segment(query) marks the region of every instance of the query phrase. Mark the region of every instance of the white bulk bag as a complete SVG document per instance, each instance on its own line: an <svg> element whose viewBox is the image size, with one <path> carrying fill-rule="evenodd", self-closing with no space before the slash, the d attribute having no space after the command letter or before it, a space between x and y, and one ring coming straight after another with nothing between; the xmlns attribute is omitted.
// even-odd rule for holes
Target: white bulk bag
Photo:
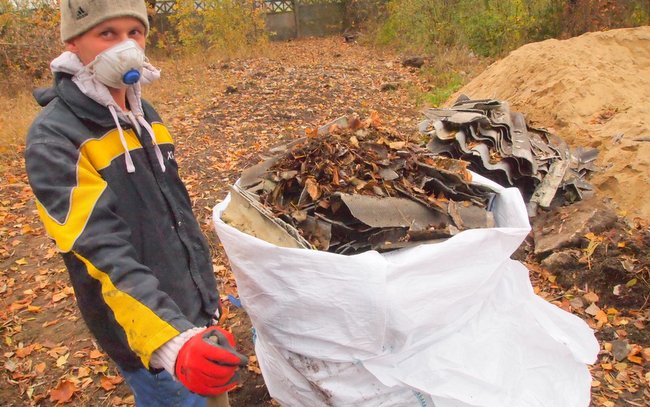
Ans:
<svg viewBox="0 0 650 407"><path fill-rule="evenodd" d="M229 197L213 209L214 226L232 266L242 303L257 332L256 353L270 394L283 405L292 407L343 406L357 407L400 406L582 407L589 405L591 377L586 365L595 361L599 346L592 332L582 320L546 302L534 294L525 266L509 258L530 231L525 205L517 188L506 189L476 174L472 174L474 182L487 185L497 192L492 208L498 228L466 230L443 242L417 246L380 254L374 250L351 256L311 250L278 247L241 232L223 222L220 217L230 201Z"/></svg>

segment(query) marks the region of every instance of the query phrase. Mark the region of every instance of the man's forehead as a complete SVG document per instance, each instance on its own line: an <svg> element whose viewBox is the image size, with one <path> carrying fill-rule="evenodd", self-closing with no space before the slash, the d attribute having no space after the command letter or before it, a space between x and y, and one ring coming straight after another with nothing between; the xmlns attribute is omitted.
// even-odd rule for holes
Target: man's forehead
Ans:
<svg viewBox="0 0 650 407"><path fill-rule="evenodd" d="M145 26L140 20L134 17L128 16L120 16L122 17L117 17L106 20L96 25L95 28L100 27L105 28L112 27L125 26L136 27L140 27L144 28Z"/></svg>

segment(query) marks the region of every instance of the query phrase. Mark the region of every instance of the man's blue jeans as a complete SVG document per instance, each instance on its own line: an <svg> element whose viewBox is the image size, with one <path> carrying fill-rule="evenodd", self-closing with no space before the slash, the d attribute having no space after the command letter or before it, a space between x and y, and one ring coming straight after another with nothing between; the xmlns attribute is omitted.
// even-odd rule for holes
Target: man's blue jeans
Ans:
<svg viewBox="0 0 650 407"><path fill-rule="evenodd" d="M121 370L121 374L134 393L135 399L136 407L206 407L206 399L191 392L178 381L174 380L172 376L164 370L156 375L145 369L141 369L134 371L129 371Z"/></svg>

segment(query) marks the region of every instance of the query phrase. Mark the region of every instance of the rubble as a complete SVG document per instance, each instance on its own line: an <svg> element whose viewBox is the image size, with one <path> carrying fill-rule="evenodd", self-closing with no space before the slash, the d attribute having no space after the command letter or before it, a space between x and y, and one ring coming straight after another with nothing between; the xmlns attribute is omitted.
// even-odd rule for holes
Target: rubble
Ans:
<svg viewBox="0 0 650 407"><path fill-rule="evenodd" d="M617 219L617 214L611 207L595 199L591 199L568 206L561 207L541 215L533 221L533 235L535 243L534 254L541 255L569 247L580 247L585 235L589 233L600 233L613 226Z"/></svg>
<svg viewBox="0 0 650 407"><path fill-rule="evenodd" d="M405 67L421 68L425 63L425 61L424 57L418 56L413 56L405 58L402 61L402 65Z"/></svg>
<svg viewBox="0 0 650 407"><path fill-rule="evenodd" d="M545 268L552 272L559 272L576 267L578 264L579 259L582 255L580 251L575 249L569 249L561 251L552 253L541 261L541 265Z"/></svg>
<svg viewBox="0 0 650 407"><path fill-rule="evenodd" d="M448 238L466 229L494 227L495 223L491 212L487 210L494 192L485 187L471 184L471 175L464 161L434 155L428 150L383 127L377 115L373 114L369 119L363 121L356 117L342 117L318 129L309 130L306 137L273 151L275 156L245 171L238 184L233 187L241 205L241 199L264 216L266 225L274 228L278 226L294 236L299 233L300 247L314 248L341 254L353 254L368 250L384 251Z"/></svg>
<svg viewBox="0 0 650 407"><path fill-rule="evenodd" d="M509 110L508 102L496 100L471 100L462 96L450 109L428 109L418 130L429 138L425 148L419 140L412 141L383 126L376 114L363 121L356 116L342 117L318 129L308 129L306 137L275 149L273 157L245 171L232 192L237 195L234 203L256 212L257 227L264 226L270 234L284 232L283 236L271 240L276 244L330 251L341 254L353 254L368 250L384 251L448 238L466 229L494 227L495 222L488 208L493 191L471 184L470 169L505 186L517 186L528 203L529 215L534 216L538 206L546 208L591 197L591 185L585 181L586 174L595 170L596 149L570 149L562 139L544 130L528 126L523 114ZM563 218L561 230L535 229L535 253L540 254L571 245L593 227L594 222L608 224L616 219L616 215L588 204L586 208ZM233 224L246 225L245 209L231 211ZM537 222L542 225L555 223Z"/></svg>
<svg viewBox="0 0 650 407"><path fill-rule="evenodd" d="M571 203L592 195L592 187L585 179L588 173L595 170L594 164L599 150L580 148L571 150L561 138L542 129L528 126L523 114L511 111L507 102L492 99L472 100L462 95L450 109L428 109L425 113L426 119L418 125L420 132L430 137L427 148L435 154L468 161L470 169L495 181L504 186L514 186L520 189L529 207L529 215L534 216L538 207L549 208L554 202Z"/></svg>

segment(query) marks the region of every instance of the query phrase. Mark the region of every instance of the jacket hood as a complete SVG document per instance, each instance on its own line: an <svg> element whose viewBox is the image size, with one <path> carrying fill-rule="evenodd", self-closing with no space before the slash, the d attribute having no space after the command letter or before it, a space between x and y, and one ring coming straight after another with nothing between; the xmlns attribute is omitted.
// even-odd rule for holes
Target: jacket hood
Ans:
<svg viewBox="0 0 650 407"><path fill-rule="evenodd" d="M40 88L36 88L32 93L35 99L40 106L44 107L52 101L57 95L56 91L53 86L48 88L42 87Z"/></svg>

